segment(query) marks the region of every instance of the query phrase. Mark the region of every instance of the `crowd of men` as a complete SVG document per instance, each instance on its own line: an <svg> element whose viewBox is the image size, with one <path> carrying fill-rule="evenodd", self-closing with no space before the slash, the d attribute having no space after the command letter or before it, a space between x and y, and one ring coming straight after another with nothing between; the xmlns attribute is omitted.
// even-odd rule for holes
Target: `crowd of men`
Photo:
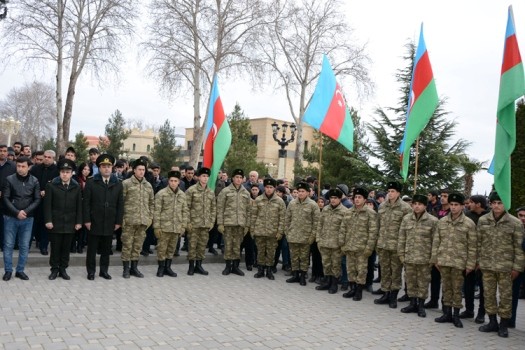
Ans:
<svg viewBox="0 0 525 350"><path fill-rule="evenodd" d="M203 266L206 249L217 255L214 245L223 249L225 264L222 274L245 276L239 265L244 249L246 270L258 269L253 277L274 280L279 258L289 278L285 282L306 285L311 265L311 277L308 281L317 283L316 289L336 294L340 286L344 297L360 302L364 290L380 295L373 303L396 309L398 302L410 302L400 312L426 317L426 309L439 307L440 291L443 314L434 321L463 328L461 319L474 317L475 289L480 288L479 307L475 322L483 325L487 313L490 322L479 327L480 332L497 332L500 337L508 337L508 328L515 328L517 303L525 269L525 207L519 208L515 216L506 211L497 192L492 192L489 197L475 195L467 198L461 193L444 190L415 195L411 198L401 195L404 186L398 181L390 181L383 192L369 191L360 185L349 189L347 185L327 186L317 195L315 178L310 177L292 187L286 179L260 178L255 170L245 176L243 169L234 169L230 176L223 170L217 179L210 179L210 169L173 166L165 178L160 175L160 167L143 157L130 163L91 148L88 162L77 164L75 150L70 147L58 161L54 151L32 153L19 142L11 148L0 144L0 176L4 270L3 281L10 281L13 271L13 249L20 250L14 277L29 280L24 270L31 242L34 238L41 253L47 256L50 243L50 281L59 277L70 280L67 270L71 251L80 253L87 244L86 261L87 279L95 280L96 255L100 254L99 277L112 279L108 272L113 239L117 239L116 249L121 251L122 278L144 277L138 268L140 256L151 254L151 246L156 244L158 267L156 276L178 276L172 269L172 259L178 255L182 235L188 259L188 275L208 275ZM380 290L372 290L376 253L379 259ZM215 191L208 186L208 181L216 181ZM398 293L404 287L406 293L398 299ZM460 313L464 296L466 309Z"/></svg>

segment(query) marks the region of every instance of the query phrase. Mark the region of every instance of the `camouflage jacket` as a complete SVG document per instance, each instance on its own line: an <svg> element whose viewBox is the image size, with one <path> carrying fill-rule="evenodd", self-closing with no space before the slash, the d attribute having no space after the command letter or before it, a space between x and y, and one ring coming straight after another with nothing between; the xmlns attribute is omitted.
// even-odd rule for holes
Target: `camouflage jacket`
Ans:
<svg viewBox="0 0 525 350"><path fill-rule="evenodd" d="M233 184L231 184L222 190L217 197L217 224L227 226L236 226L249 227L251 203L250 193L241 185L237 190Z"/></svg>
<svg viewBox="0 0 525 350"><path fill-rule="evenodd" d="M376 212L366 206L358 210L355 206L345 212L341 225L338 242L341 247L343 252L365 252L370 253L374 250L377 238L378 230L378 220Z"/></svg>
<svg viewBox="0 0 525 350"><path fill-rule="evenodd" d="M304 244L308 243L311 238L315 238L316 228L317 228L320 214L319 206L311 198L307 198L302 202L298 199L292 200L289 204L286 211L285 232L288 243L300 243Z"/></svg>
<svg viewBox="0 0 525 350"><path fill-rule="evenodd" d="M152 185L144 178L141 182L134 176L132 176L122 182L123 187L124 207L124 218L123 225L141 225L150 226L153 220L154 196Z"/></svg>
<svg viewBox="0 0 525 350"><path fill-rule="evenodd" d="M286 208L283 200L275 192L270 199L264 194L260 195L252 202L251 217L250 223L251 225L250 233L255 237L259 236L264 237L275 237L279 234L283 236L284 232Z"/></svg>
<svg viewBox="0 0 525 350"><path fill-rule="evenodd" d="M398 245L399 229L404 216L412 212L411 206L399 198L396 202L392 204L387 200L380 205L378 210L379 224L379 234L377 244L377 248L392 251L397 251Z"/></svg>
<svg viewBox="0 0 525 350"><path fill-rule="evenodd" d="M198 183L191 186L186 192L186 198L189 210L189 222L193 228L213 228L216 218L216 201L214 192L207 186L203 187Z"/></svg>
<svg viewBox="0 0 525 350"><path fill-rule="evenodd" d="M348 209L341 204L334 208L330 205L326 205L322 210L319 221L319 223L316 234L316 241L319 247L332 248L339 248L339 234L342 220L344 216Z"/></svg>
<svg viewBox="0 0 525 350"><path fill-rule="evenodd" d="M425 211L419 219L417 219L414 213L406 214L402 221L399 236L397 252L399 257L406 263L417 264L429 264L432 252L432 240L437 228L438 219Z"/></svg>
<svg viewBox="0 0 525 350"><path fill-rule="evenodd" d="M485 270L499 272L512 272L510 270L523 271L525 263L525 257L521 245L523 238L523 230L520 220L511 215L506 212L499 221L496 221L492 211L479 219L477 227L478 235L478 261L481 270Z"/></svg>
<svg viewBox="0 0 525 350"><path fill-rule="evenodd" d="M473 221L462 212L456 220L452 220L451 213L439 220L437 226L437 230L433 239L431 263L463 270L466 269L474 269L476 264L477 254L477 238L476 227Z"/></svg>
<svg viewBox="0 0 525 350"><path fill-rule="evenodd" d="M186 194L179 188L174 192L169 186L160 190L155 196L154 219L154 229L159 229L166 232L182 234L187 226L189 216L189 212L186 200Z"/></svg>

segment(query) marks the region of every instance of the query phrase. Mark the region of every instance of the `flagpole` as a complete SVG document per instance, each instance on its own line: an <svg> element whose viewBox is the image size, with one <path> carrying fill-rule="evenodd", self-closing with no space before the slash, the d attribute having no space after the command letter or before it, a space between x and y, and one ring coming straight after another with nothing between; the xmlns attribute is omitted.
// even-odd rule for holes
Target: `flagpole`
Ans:
<svg viewBox="0 0 525 350"><path fill-rule="evenodd" d="M318 190L317 197L320 198L321 196L321 181L322 163L322 159L323 141L323 136L321 133L320 144L319 165L318 184Z"/></svg>
<svg viewBox="0 0 525 350"><path fill-rule="evenodd" d="M414 180L414 184L413 195L417 194L416 193L418 176L418 167L419 149L419 141L420 139L419 136L416 140L416 144L415 161L415 167Z"/></svg>

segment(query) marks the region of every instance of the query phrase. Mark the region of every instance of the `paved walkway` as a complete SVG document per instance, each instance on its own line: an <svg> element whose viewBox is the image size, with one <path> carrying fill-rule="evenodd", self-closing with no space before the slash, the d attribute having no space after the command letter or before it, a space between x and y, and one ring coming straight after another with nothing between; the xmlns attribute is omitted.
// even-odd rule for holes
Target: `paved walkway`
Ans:
<svg viewBox="0 0 525 350"><path fill-rule="evenodd" d="M140 267L146 278L125 280L121 276L121 268L116 258L112 258L110 270L114 280L107 281L97 276L94 281L87 281L84 267L78 266L68 268L71 280L48 281L49 267L30 266L25 270L31 279L25 282L15 278L8 282L0 281L0 347L6 349L240 349L399 349L414 348L449 349L525 349L525 301L521 300L518 312L517 329L511 329L509 339L501 339L495 334L482 334L473 320L464 321L464 328L458 330L451 324L437 324L432 319L438 316L438 311L429 311L427 319L421 319L415 314L406 315L385 306L373 305L373 295L365 292L361 302L343 299L340 292L334 295L314 290L315 284L309 284L305 287L283 282L286 278L280 270L275 281L253 278L253 271L244 276L221 276L222 264L204 264L210 276L186 276L186 265L176 265L177 278L155 278L156 266L150 265Z"/></svg>

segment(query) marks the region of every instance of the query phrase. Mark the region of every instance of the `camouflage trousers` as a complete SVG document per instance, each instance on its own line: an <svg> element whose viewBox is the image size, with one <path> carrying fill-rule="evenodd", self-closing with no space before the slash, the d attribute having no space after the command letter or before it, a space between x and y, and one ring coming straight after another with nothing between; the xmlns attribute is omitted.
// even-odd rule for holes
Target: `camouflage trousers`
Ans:
<svg viewBox="0 0 525 350"><path fill-rule="evenodd" d="M224 243L224 260L236 260L240 259L240 247L244 237L244 227L240 226L225 226L223 235Z"/></svg>
<svg viewBox="0 0 525 350"><path fill-rule="evenodd" d="M179 234L172 232L165 232L163 231L161 236L157 240L157 261L163 261L167 259L173 259L174 254L176 250L177 242L179 238Z"/></svg>
<svg viewBox="0 0 525 350"><path fill-rule="evenodd" d="M338 277L341 275L341 252L340 248L334 248L318 247L321 254L323 269L325 275L333 276Z"/></svg>
<svg viewBox="0 0 525 350"><path fill-rule="evenodd" d="M204 260L206 247L209 239L209 233L210 229L205 227L203 228L193 228L187 232L189 242L188 247L188 253L187 260Z"/></svg>
<svg viewBox="0 0 525 350"><path fill-rule="evenodd" d="M483 279L485 308L487 315L494 315L499 314L500 317L508 319L512 317L512 278L510 272L496 272L483 270ZM497 290L499 290L499 306L497 300Z"/></svg>
<svg viewBox="0 0 525 350"><path fill-rule="evenodd" d="M291 256L292 271L308 271L310 263L310 244L306 243L305 244L301 243L289 243L290 256Z"/></svg>
<svg viewBox="0 0 525 350"><path fill-rule="evenodd" d="M402 268L403 266L396 251L387 250L383 249L378 249L377 252L379 256L379 262L381 266L381 290L386 291L392 291L401 289L402 277Z"/></svg>
<svg viewBox="0 0 525 350"><path fill-rule="evenodd" d="M346 263L348 278L349 282L355 282L361 285L365 285L366 281L366 277L368 270L368 257L363 254L363 251L358 251L354 252L346 252Z"/></svg>
<svg viewBox="0 0 525 350"><path fill-rule="evenodd" d="M405 279L407 286L407 293L409 297L416 298L426 299L428 295L429 284L431 279L431 266L428 264L417 264L405 263Z"/></svg>
<svg viewBox="0 0 525 350"><path fill-rule="evenodd" d="M457 308L461 309L463 307L462 302L462 289L464 281L463 270L451 267L439 266L441 276L443 299L443 305L445 306Z"/></svg>
<svg viewBox="0 0 525 350"><path fill-rule="evenodd" d="M146 235L147 225L124 225L122 228L122 237L121 235L122 244L121 261L134 261L139 259L140 254Z"/></svg>
<svg viewBox="0 0 525 350"><path fill-rule="evenodd" d="M273 266L274 263L275 253L277 246L277 242L278 242L276 238L271 236L270 237L262 236L255 236L255 242L257 250L257 264L264 266Z"/></svg>

